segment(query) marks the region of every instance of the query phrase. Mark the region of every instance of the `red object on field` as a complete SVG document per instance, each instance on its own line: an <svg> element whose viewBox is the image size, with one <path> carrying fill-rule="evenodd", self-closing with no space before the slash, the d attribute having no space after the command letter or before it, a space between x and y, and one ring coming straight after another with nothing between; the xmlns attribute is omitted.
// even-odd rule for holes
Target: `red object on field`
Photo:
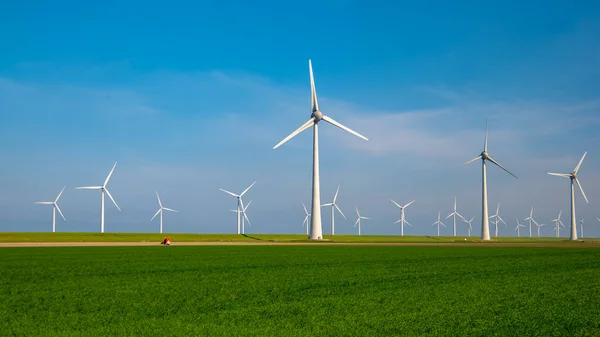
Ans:
<svg viewBox="0 0 600 337"><path fill-rule="evenodd" d="M170 245L171 241L170 237L165 237L161 243L162 244L166 245Z"/></svg>

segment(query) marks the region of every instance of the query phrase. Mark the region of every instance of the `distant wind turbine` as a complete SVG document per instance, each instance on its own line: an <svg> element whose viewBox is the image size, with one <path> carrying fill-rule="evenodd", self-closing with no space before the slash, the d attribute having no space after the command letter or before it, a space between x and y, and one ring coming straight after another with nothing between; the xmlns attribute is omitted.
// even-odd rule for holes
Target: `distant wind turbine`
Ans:
<svg viewBox="0 0 600 337"><path fill-rule="evenodd" d="M115 169L117 163L116 161L102 186L92 186L80 187L76 187L76 189L101 190L101 233L104 233L104 222L105 214L104 216L105 204L105 194L108 195L111 200L119 211L121 211L119 207L107 188L107 185Z"/></svg>
<svg viewBox="0 0 600 337"><path fill-rule="evenodd" d="M584 222L584 218L583 217L580 221L580 226L581 238L584 238L583 229Z"/></svg>
<svg viewBox="0 0 600 337"><path fill-rule="evenodd" d="M303 226L306 226L306 234L308 237L309 233L309 219L311 215L307 210L307 209L304 203L302 201L302 203L304 210L306 216L305 217L303 222Z"/></svg>
<svg viewBox="0 0 600 337"><path fill-rule="evenodd" d="M251 224L247 215L246 212L252 201L251 199L245 206L243 209L231 210L229 211L234 212L240 214L241 220L241 234L245 234L245 222L249 222L248 223L251 227Z"/></svg>
<svg viewBox="0 0 600 337"><path fill-rule="evenodd" d="M404 234L404 224L406 224L412 227L412 225L405 220L405 209L413 203L416 201L414 200L407 204L403 206L402 206L393 200L390 199L390 201L394 203L397 207L401 209L401 215L399 220L394 223L400 223L401 227L401 236L405 235Z"/></svg>
<svg viewBox="0 0 600 337"><path fill-rule="evenodd" d="M323 237L322 233L321 214L319 168L318 126L318 123L322 120L365 140L369 140L367 138L325 115L319 110L316 91L315 87L311 61L309 59L309 66L311 89L312 113L310 119L276 145L274 146L274 150L301 132L313 126L313 175L312 179L313 184L312 189L311 230L309 239L316 240L321 240Z"/></svg>
<svg viewBox="0 0 600 337"><path fill-rule="evenodd" d="M501 222L507 225L505 221L499 216L499 212L500 202L497 207L496 213L490 217L490 219L494 219L495 231L495 237L498 237L498 224Z"/></svg>
<svg viewBox="0 0 600 337"><path fill-rule="evenodd" d="M516 233L517 231L517 236L520 237L520 229L521 227L525 227L524 225L520 224L518 217L516 220L517 224L516 228L515 229Z"/></svg>
<svg viewBox="0 0 600 337"><path fill-rule="evenodd" d="M434 222L432 226L436 226L437 224L437 236L440 236L440 225L446 227L440 219L440 212L438 212L438 217L436 222Z"/></svg>
<svg viewBox="0 0 600 337"><path fill-rule="evenodd" d="M538 236L537 234L538 240L540 237L540 231L541 227L545 226L545 224L538 224L536 223L537 228L537 232Z"/></svg>
<svg viewBox="0 0 600 337"><path fill-rule="evenodd" d="M329 206L331 207L331 235L335 235L335 210L337 209L338 212L345 218L347 218L345 216L339 207L336 202L340 187L339 185L338 187L331 203L327 203L320 206L326 207Z"/></svg>
<svg viewBox="0 0 600 337"><path fill-rule="evenodd" d="M255 181L240 194L239 195L229 191L220 188L218 189L232 196L236 197L237 201L237 211L236 209L237 217L237 234L241 234L241 217L243 213L244 207L243 201L242 198L245 193L257 182Z"/></svg>
<svg viewBox="0 0 600 337"><path fill-rule="evenodd" d="M63 192L65 188L64 186L63 188L58 195L55 200L56 201L48 202L35 202L35 204L38 204L53 205L53 217L52 232L54 233L56 230L56 213L57 209L62 218L66 221L66 219L60 209L57 203Z"/></svg>
<svg viewBox="0 0 600 337"><path fill-rule="evenodd" d="M578 187L587 204L589 202L583 190L578 178L578 172L584 159L585 159L587 152L585 152L579 162L575 168L572 173L567 174L555 173L548 173L549 175L563 177L570 179L571 201L571 229L570 240L577 240L577 232L575 208L575 183Z"/></svg>
<svg viewBox="0 0 600 337"><path fill-rule="evenodd" d="M357 215L357 219L355 223L355 227L358 226L358 234L360 237L361 233L361 219L365 220L369 220L371 218L365 217L360 215L358 208L355 206L356 211Z"/></svg>
<svg viewBox="0 0 600 337"><path fill-rule="evenodd" d="M488 124L486 118L486 132L483 152L478 157L467 162L465 165L476 161L482 159L482 223L481 240L490 240L489 225L488 211L487 202L487 179L486 160L491 162L516 178L518 178L491 157L487 151L488 139Z"/></svg>
<svg viewBox="0 0 600 337"><path fill-rule="evenodd" d="M532 223L538 225L537 221L533 218L533 206L531 209L530 215L529 217L524 219L524 221L529 221L529 236L531 239L532 235Z"/></svg>
<svg viewBox="0 0 600 337"><path fill-rule="evenodd" d="M179 211L169 208L163 206L160 198L158 192L156 192L156 194L158 201L159 205L159 209L151 219L151 221L158 215L160 214L160 226L159 231L162 235L163 231L163 211L166 211L177 212Z"/></svg>
<svg viewBox="0 0 600 337"><path fill-rule="evenodd" d="M562 211L561 209L557 218L552 220L551 221L555 223L555 225L554 229L556 232L556 236L557 238L560 237L560 229L563 228L564 228L564 224L562 223L561 218Z"/></svg>
<svg viewBox="0 0 600 337"><path fill-rule="evenodd" d="M469 238L471 236L472 226L472 222L475 218L476 217L472 217L471 219L467 221L468 220L464 219L462 220L468 224L468 234Z"/></svg>
<svg viewBox="0 0 600 337"><path fill-rule="evenodd" d="M467 222L465 218L460 214L457 211L457 201L455 196L455 198L453 212L449 214L446 218L447 219L452 216L453 218L453 236L457 236L456 219L457 216L464 221Z"/></svg>

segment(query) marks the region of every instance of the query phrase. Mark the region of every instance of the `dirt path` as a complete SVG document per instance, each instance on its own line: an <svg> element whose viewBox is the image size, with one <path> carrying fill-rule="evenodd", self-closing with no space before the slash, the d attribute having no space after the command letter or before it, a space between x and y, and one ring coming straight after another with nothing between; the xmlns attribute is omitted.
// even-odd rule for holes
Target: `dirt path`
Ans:
<svg viewBox="0 0 600 337"><path fill-rule="evenodd" d="M178 242L171 245L174 246L324 246L322 245L331 246L453 246L458 247L462 246L479 247L562 247L585 248L600 248L600 243L585 243L575 244L553 243L325 243L295 243L273 242ZM111 246L160 246L159 242L6 242L0 243L0 247L88 247Z"/></svg>

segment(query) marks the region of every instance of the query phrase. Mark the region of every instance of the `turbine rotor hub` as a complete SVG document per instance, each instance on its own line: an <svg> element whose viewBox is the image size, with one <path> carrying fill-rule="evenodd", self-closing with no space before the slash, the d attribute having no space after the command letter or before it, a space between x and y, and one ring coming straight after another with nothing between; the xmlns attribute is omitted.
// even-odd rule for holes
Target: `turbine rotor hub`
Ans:
<svg viewBox="0 0 600 337"><path fill-rule="evenodd" d="M323 119L323 114L318 110L314 110L311 116L312 117L315 119L315 123L316 123Z"/></svg>
<svg viewBox="0 0 600 337"><path fill-rule="evenodd" d="M490 157L487 151L483 151L481 154L482 159L485 160L489 159Z"/></svg>

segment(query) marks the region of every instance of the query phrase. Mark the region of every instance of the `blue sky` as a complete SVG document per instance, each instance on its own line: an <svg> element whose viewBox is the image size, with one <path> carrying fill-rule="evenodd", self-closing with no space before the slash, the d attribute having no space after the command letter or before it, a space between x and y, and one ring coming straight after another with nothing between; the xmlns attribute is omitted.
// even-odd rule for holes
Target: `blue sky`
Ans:
<svg viewBox="0 0 600 337"><path fill-rule="evenodd" d="M600 235L599 187L600 97L598 86L600 75L600 4L592 1L570 2L515 1L438 3L335 1L317 2L167 2L91 3L73 2L17 2L0 4L0 142L0 231L50 231L51 209L32 202L52 200L64 185L68 186L60 204L69 222L57 221L58 231L98 231L100 193L74 190L76 186L101 184L116 159L118 165L109 187L123 211L107 206L106 231L156 231L159 224L148 222L157 208L154 191L158 189L166 206L181 210L164 216L166 232L235 232L234 199L218 191L219 187L239 192L256 180L246 200L254 200L248 212L253 224L248 233L302 233L303 212L300 202L310 203L311 179L311 135L307 131L275 151L271 148L310 116L310 103L307 60L312 57L321 110L371 139L367 143L328 125L321 128L322 201L327 203L340 183L339 205L350 219L336 218L336 233L354 233L354 204L373 221L363 223L363 234L396 234L398 212L388 198L404 203L417 200L407 211L407 219L416 227L405 230L409 234L434 234L437 211L448 214L457 195L461 213L480 221L480 165L461 166L481 151L486 116L490 121L490 153L519 177L518 181L493 166L488 170L490 211L501 201L501 214L510 226L499 229L501 234L513 233L515 218L526 218L532 205L545 235L551 235L550 222L562 208L566 224L569 204L568 181L544 175L546 171L570 172L584 151L590 151L579 173L590 204L577 195L578 216L586 218L586 235ZM324 229L329 232L329 213L324 211Z"/></svg>

